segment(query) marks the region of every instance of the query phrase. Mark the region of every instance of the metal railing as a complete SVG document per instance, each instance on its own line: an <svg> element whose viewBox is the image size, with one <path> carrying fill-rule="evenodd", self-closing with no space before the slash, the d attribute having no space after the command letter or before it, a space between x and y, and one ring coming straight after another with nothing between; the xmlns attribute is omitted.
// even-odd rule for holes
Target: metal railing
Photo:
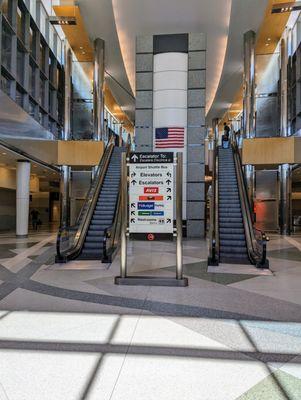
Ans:
<svg viewBox="0 0 301 400"><path fill-rule="evenodd" d="M57 254L56 259L57 262L66 262L75 258L80 254L90 223L106 173L114 148L114 144L112 140L108 143L98 166L93 182L90 187L84 204L77 220L77 224L73 226L68 226L64 225L59 228L56 245Z"/></svg>

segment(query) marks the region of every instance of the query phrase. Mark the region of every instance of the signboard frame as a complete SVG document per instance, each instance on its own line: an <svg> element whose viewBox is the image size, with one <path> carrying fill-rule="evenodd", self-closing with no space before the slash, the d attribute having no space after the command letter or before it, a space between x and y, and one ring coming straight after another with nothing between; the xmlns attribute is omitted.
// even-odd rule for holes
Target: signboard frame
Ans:
<svg viewBox="0 0 301 400"><path fill-rule="evenodd" d="M154 234L154 240L172 240L173 236L174 212L173 208L174 200L174 169L175 165L173 152L155 152L157 153L132 152L129 156L128 166L129 170L129 218L129 234L131 239L147 239L149 234Z"/></svg>
<svg viewBox="0 0 301 400"><path fill-rule="evenodd" d="M176 238L176 277L133 276L127 275L127 244L130 237L128 208L129 192L129 172L130 160L125 153L122 154L121 171L121 180L122 184L121 191L121 246L120 269L120 276L115 277L115 284L121 285L146 286L163 286L184 287L188 286L188 279L183 277L183 259L182 236L182 203L183 169L183 157L182 153L178 152L175 158L173 153L131 153L129 157L134 157L133 163L141 162L147 164L149 160L154 159L157 164L161 159L163 163L170 163L170 157L172 157L172 161L176 168L176 196L173 197L173 203L176 198L176 226L173 230L172 236ZM165 157L161 156L164 154L170 154ZM148 232L143 233L148 235Z"/></svg>

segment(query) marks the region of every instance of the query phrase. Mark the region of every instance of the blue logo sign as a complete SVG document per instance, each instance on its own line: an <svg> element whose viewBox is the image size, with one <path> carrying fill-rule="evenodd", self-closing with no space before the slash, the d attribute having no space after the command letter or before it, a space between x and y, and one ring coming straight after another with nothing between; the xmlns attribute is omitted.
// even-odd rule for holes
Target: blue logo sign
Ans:
<svg viewBox="0 0 301 400"><path fill-rule="evenodd" d="M154 210L155 204L154 202L138 202L138 210Z"/></svg>
<svg viewBox="0 0 301 400"><path fill-rule="evenodd" d="M154 211L150 214L152 214L152 216L164 216L164 212L162 211Z"/></svg>

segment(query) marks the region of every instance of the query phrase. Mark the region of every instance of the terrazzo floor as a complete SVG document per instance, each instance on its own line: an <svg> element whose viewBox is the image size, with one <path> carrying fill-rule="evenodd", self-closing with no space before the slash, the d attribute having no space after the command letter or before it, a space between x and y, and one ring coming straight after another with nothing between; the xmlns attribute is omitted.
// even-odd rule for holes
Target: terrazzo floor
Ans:
<svg viewBox="0 0 301 400"><path fill-rule="evenodd" d="M119 274L119 255L111 265L95 261L74 261L67 264L55 264L55 234L40 231L26 239L16 239L9 235L0 235L0 400L81 400L85 399L142 400L183 400L256 400L301 399L301 236L286 237L272 236L268 248L270 271L258 270L252 266L238 265L222 265L207 268L207 241L191 240L184 241L184 274L189 280L188 288L115 286L114 277ZM128 251L128 272L134 275L175 276L175 244L170 242L131 242Z"/></svg>

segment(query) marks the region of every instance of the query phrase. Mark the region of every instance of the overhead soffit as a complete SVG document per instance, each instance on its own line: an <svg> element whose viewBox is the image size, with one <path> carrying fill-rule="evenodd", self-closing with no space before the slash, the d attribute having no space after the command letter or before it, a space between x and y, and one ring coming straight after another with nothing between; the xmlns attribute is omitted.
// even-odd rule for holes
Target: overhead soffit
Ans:
<svg viewBox="0 0 301 400"><path fill-rule="evenodd" d="M207 35L207 65L211 67L207 69L206 78L207 95L206 108L209 109L214 98L221 76L226 51L228 36L231 11L232 0L188 0L184 2L183 0L126 0L112 0L115 22L124 64L133 92L135 89L135 40L137 35L192 32L205 32Z"/></svg>
<svg viewBox="0 0 301 400"><path fill-rule="evenodd" d="M61 6L53 6L54 11L57 16L76 16L76 25L62 25L62 28L71 47L76 57L79 62L93 62L93 48L82 17L80 9L78 6L63 5ZM117 103L108 85L105 85L105 103L110 112L119 120L124 122L124 126L129 132L133 132L133 124Z"/></svg>
<svg viewBox="0 0 301 400"><path fill-rule="evenodd" d="M271 14L273 4L283 3L283 0L269 0L268 5L265 12L264 18L258 31L256 41L256 45L255 49L256 55L270 55L274 53L285 29L287 23L291 13ZM235 96L234 101L227 113L222 120L221 124L226 120L234 118L242 111L243 107L243 88L242 85ZM287 2L295 3L295 0L292 0Z"/></svg>

